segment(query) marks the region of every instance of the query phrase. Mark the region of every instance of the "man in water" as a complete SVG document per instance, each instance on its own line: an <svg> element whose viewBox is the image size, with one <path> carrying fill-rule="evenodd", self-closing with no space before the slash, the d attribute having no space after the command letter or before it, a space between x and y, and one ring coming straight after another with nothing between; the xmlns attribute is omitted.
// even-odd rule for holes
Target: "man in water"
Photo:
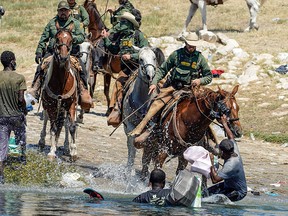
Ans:
<svg viewBox="0 0 288 216"><path fill-rule="evenodd" d="M153 189L143 193L136 197L132 200L133 202L142 203L148 203L163 206L169 204L166 198L169 194L170 193L170 189L164 189L166 176L165 172L160 169L154 169L151 173L150 175L149 184L152 188Z"/></svg>
<svg viewBox="0 0 288 216"><path fill-rule="evenodd" d="M226 115L222 115L220 121L223 126L228 138L221 141L219 145L220 150L222 151L221 158L224 159L224 164L222 169L217 173L213 164L214 157L212 154L211 157L212 165L210 174L212 182L217 184L213 186L208 188L209 195L218 194L223 194L227 196L231 201L238 201L242 199L246 196L247 192L247 188L245 174L242 159L237 145L234 139L233 133L231 131L228 125Z"/></svg>

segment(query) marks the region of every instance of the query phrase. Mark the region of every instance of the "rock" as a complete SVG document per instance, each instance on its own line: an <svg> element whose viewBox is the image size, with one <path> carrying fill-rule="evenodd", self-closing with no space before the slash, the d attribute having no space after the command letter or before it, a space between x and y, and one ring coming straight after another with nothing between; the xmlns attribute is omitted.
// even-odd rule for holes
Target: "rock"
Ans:
<svg viewBox="0 0 288 216"><path fill-rule="evenodd" d="M81 175L77 173L72 173L68 172L70 173L65 173L62 177L62 179L60 183L61 186L66 187L73 188L78 187L82 187L86 184L84 182L80 181L79 182L79 177L80 179Z"/></svg>
<svg viewBox="0 0 288 216"><path fill-rule="evenodd" d="M200 40L201 39L208 42L213 43L215 43L218 39L217 37L213 32L209 31L208 31L203 30L199 31Z"/></svg>
<svg viewBox="0 0 288 216"><path fill-rule="evenodd" d="M282 62L286 64L288 63L288 52L284 53L280 53L277 55L277 59L278 59Z"/></svg>

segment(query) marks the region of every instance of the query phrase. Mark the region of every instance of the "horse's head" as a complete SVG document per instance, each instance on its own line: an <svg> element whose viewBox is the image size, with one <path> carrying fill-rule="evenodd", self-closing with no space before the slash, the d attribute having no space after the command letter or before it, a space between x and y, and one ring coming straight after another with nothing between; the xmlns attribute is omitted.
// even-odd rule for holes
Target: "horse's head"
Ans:
<svg viewBox="0 0 288 216"><path fill-rule="evenodd" d="M91 53L93 46L89 40L85 41L83 43L79 44L79 51L80 57L83 63L86 65L86 62L87 64L89 58L89 54Z"/></svg>
<svg viewBox="0 0 288 216"><path fill-rule="evenodd" d="M148 47L139 48L135 46L133 46L134 49L139 51L139 60L140 68L139 73L142 78L150 83L151 83L155 75L157 63L156 56L152 49Z"/></svg>
<svg viewBox="0 0 288 216"><path fill-rule="evenodd" d="M65 64L69 59L70 51L71 53L73 39L72 34L70 28L69 30L65 29L59 29L55 36L54 55L57 61L61 64Z"/></svg>
<svg viewBox="0 0 288 216"><path fill-rule="evenodd" d="M234 136L238 138L242 136L242 127L240 123L238 115L239 109L239 107L236 100L235 95L237 93L239 85L237 85L233 88L232 92L228 92L218 87L218 92L220 95L220 99L217 103L218 108L218 112L221 114L224 114L229 117L228 118L229 122L229 126L234 135Z"/></svg>

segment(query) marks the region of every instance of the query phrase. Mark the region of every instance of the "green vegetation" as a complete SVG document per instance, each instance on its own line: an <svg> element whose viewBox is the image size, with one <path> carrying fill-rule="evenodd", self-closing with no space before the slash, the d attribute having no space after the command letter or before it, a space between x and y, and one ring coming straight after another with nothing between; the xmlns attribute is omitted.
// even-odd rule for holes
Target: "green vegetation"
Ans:
<svg viewBox="0 0 288 216"><path fill-rule="evenodd" d="M78 172L74 165L67 166L67 164L61 163L60 164L56 161L50 162L44 155L31 152L28 152L27 157L27 165L22 164L16 160L15 161L16 157L9 157L4 171L5 179L6 183L11 183L19 185L32 186L43 186L47 187L54 186L52 187L58 186L62 176L62 174L69 172Z"/></svg>
<svg viewBox="0 0 288 216"><path fill-rule="evenodd" d="M288 143L288 135L286 134L271 134L258 132L254 131L255 132L251 131L254 135L256 138L261 139L267 142L280 143L278 144Z"/></svg>

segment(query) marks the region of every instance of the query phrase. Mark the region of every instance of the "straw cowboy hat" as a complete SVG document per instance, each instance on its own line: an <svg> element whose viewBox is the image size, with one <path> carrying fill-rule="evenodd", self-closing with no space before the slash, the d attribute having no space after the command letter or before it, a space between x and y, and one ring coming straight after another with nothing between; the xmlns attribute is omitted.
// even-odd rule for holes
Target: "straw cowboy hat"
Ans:
<svg viewBox="0 0 288 216"><path fill-rule="evenodd" d="M125 19L131 22L134 26L134 27L139 28L139 24L136 20L134 15L128 12L124 12L122 15L114 16L121 19Z"/></svg>
<svg viewBox="0 0 288 216"><path fill-rule="evenodd" d="M188 34L185 38L183 35L178 38L178 40L185 42L185 44L187 44L191 46L197 46L199 43L199 38L197 34L195 33L192 33Z"/></svg>

